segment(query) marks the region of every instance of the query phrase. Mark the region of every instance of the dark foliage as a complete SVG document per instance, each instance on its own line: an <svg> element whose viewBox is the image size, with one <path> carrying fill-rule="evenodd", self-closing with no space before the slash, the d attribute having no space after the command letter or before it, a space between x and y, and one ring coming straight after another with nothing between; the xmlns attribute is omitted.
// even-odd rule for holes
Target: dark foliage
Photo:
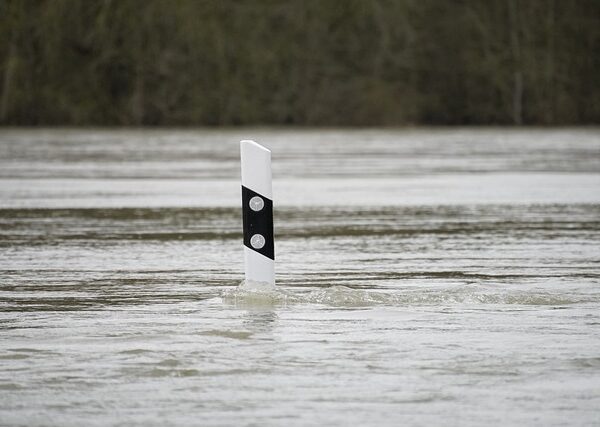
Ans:
<svg viewBox="0 0 600 427"><path fill-rule="evenodd" d="M0 0L0 123L23 125L50 124L89 125L218 125L265 124L322 125L483 124L600 124L600 1L592 0L251 0Z"/></svg>

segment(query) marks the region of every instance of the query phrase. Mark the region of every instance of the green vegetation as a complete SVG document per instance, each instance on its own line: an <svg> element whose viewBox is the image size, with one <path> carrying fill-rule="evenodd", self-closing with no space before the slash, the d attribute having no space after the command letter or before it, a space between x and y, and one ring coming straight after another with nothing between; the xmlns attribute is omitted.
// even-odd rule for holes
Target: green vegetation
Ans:
<svg viewBox="0 0 600 427"><path fill-rule="evenodd" d="M0 123L20 125L57 124L80 125L227 125L250 124L332 125L475 124L600 124L600 0L249 0L0 0Z"/></svg>

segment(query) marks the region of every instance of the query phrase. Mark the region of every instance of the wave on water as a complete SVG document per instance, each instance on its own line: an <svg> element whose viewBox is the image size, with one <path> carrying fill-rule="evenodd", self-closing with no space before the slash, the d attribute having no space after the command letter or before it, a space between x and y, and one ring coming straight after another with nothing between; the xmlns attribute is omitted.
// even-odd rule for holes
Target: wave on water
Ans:
<svg viewBox="0 0 600 427"><path fill-rule="evenodd" d="M356 289L344 286L333 286L307 291L277 286L262 285L257 286L244 282L236 288L225 291L222 296L224 302L238 306L272 306L292 304L317 304L334 307L404 306L475 304L551 306L560 306L590 301L581 295L570 296L539 291L523 291L479 289L472 287L455 287L447 289L405 289L393 291L387 291Z"/></svg>
<svg viewBox="0 0 600 427"><path fill-rule="evenodd" d="M226 291L222 294L223 302L236 305L262 306L284 305L289 302L295 302L295 295L289 291L280 287L274 287L268 283L249 281L244 280L238 287Z"/></svg>

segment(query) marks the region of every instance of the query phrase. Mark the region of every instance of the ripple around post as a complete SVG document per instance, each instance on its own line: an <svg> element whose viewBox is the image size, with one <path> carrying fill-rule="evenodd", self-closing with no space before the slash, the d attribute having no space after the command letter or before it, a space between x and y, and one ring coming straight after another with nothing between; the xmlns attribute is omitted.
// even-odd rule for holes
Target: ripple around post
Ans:
<svg viewBox="0 0 600 427"><path fill-rule="evenodd" d="M359 289L336 285L312 290L308 292L291 288L273 287L251 287L243 281L237 288L229 289L221 294L224 303L242 306L273 306L291 304L316 304L334 307L406 306L449 305L512 305L535 306L560 306L578 303L597 302L598 297L590 296L586 298L582 295L570 297L564 295L538 291L479 290L470 286L441 289L422 289L401 290L389 292Z"/></svg>

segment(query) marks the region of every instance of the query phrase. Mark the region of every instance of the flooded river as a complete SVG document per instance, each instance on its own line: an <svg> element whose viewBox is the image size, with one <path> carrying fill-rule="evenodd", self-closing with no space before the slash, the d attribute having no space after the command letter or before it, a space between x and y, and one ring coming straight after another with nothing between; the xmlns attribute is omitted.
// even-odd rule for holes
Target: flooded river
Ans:
<svg viewBox="0 0 600 427"><path fill-rule="evenodd" d="M596 129L280 130L258 129L220 130L18 130L0 129L0 425L36 426L125 425L279 426L332 425L600 425L600 131ZM272 149L277 292L262 294L239 288L243 275L239 169L239 139L254 139Z"/></svg>

